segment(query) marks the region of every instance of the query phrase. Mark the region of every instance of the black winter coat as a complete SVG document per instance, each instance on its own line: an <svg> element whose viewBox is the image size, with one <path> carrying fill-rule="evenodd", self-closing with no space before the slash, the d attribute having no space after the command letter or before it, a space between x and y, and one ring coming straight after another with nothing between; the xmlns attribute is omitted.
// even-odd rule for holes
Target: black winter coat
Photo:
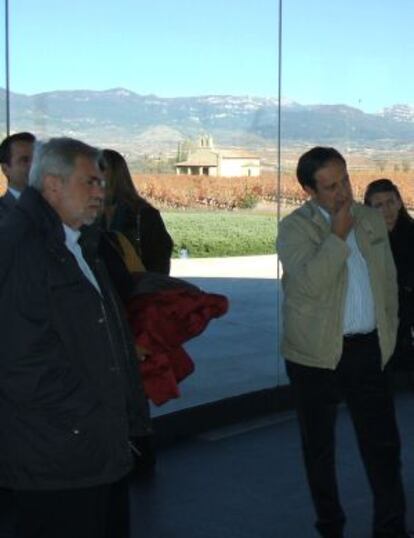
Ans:
<svg viewBox="0 0 414 538"><path fill-rule="evenodd" d="M0 197L0 220L6 216L14 207L16 204L16 199L13 195L9 190L7 190L4 195Z"/></svg>
<svg viewBox="0 0 414 538"><path fill-rule="evenodd" d="M400 216L394 228L389 235L391 247L397 271L399 298L399 316L400 320L396 350L393 359L394 366L398 369L414 370L414 351L413 338L411 334L411 330L414 325L414 220Z"/></svg>
<svg viewBox="0 0 414 538"><path fill-rule="evenodd" d="M15 489L56 489L77 488L114 482L126 474L132 466L128 438L149 432L148 409L140 381L132 339L103 265L91 249L84 254L94 272L103 294L99 294L84 276L75 259L64 244L65 236L59 216L36 190L27 188L13 211L1 222L0 229L0 324L2 330L0 343L0 486Z"/></svg>

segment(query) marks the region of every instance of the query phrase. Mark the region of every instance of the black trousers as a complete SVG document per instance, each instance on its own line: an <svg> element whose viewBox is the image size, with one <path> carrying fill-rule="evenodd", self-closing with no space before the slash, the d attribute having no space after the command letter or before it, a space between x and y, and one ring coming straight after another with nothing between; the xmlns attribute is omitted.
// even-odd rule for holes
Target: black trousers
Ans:
<svg viewBox="0 0 414 538"><path fill-rule="evenodd" d="M355 430L360 451L374 498L373 534L375 538L405 536L405 500L401 476L400 443L388 374L382 370L377 332L344 339L344 350L336 371L303 366L286 360L287 371L294 393L299 421L307 477L317 515L316 527L321 535L328 538L342 538L345 516L340 503L335 468L335 426L337 405L343 397L346 401Z"/></svg>
<svg viewBox="0 0 414 538"><path fill-rule="evenodd" d="M51 491L14 491L16 519L15 538L127 538L129 523L128 494L126 478L115 484L80 489Z"/></svg>
<svg viewBox="0 0 414 538"><path fill-rule="evenodd" d="M0 538L15 538L15 521L16 517L15 510L15 503L13 493L11 490L0 488Z"/></svg>

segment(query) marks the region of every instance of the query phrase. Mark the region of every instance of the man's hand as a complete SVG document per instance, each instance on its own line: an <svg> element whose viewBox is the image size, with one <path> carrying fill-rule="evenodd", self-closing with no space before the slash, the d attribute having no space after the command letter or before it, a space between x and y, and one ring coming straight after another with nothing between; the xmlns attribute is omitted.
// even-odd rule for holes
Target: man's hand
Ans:
<svg viewBox="0 0 414 538"><path fill-rule="evenodd" d="M345 241L347 237L353 226L353 218L351 213L352 199L349 199L337 208L332 214L331 228L333 233Z"/></svg>

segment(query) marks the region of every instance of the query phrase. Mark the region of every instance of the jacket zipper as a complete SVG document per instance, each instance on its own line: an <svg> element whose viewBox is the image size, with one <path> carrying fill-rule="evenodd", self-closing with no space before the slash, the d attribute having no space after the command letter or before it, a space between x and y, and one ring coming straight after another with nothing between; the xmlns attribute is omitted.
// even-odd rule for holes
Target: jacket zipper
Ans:
<svg viewBox="0 0 414 538"><path fill-rule="evenodd" d="M126 343L124 330L123 326L122 321L119 314L119 308L117 302L116 302L110 287L107 287L106 290L108 299L111 304L113 312L114 312L118 329L121 335L122 341L122 346L125 357L127 364L129 363L128 359L129 355L129 350ZM107 317L105 308L103 302L101 302L103 311L104 311L105 321L107 321ZM100 267L100 259L95 259L96 266ZM114 350L112 335L110 333L110 338L112 347ZM118 368L119 370L119 362L117 361ZM111 332L108 330L109 333Z"/></svg>
<svg viewBox="0 0 414 538"><path fill-rule="evenodd" d="M116 352L114 343L112 333L109 327L108 318L106 310L103 302L101 299L101 310L103 317L110 344L111 350L112 359L111 363L110 370L120 372L120 367Z"/></svg>

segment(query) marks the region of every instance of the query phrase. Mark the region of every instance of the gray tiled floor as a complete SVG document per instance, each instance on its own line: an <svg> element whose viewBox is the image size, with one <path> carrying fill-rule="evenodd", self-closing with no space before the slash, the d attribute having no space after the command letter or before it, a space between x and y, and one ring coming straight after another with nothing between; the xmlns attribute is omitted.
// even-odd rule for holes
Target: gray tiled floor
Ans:
<svg viewBox="0 0 414 538"><path fill-rule="evenodd" d="M159 454L159 465L154 478L134 485L131 492L133 538L311 538L317 536L312 527L313 515L308 492L304 479L296 419L291 412L212 432L163 450ZM347 538L368 538L370 534L371 501L369 491L357 450L351 425L345 408L340 409L338 424L338 463L340 487L344 507L348 516ZM413 528L414 486L414 393L405 392L398 395L397 409L403 441L404 476L409 511L408 520Z"/></svg>

